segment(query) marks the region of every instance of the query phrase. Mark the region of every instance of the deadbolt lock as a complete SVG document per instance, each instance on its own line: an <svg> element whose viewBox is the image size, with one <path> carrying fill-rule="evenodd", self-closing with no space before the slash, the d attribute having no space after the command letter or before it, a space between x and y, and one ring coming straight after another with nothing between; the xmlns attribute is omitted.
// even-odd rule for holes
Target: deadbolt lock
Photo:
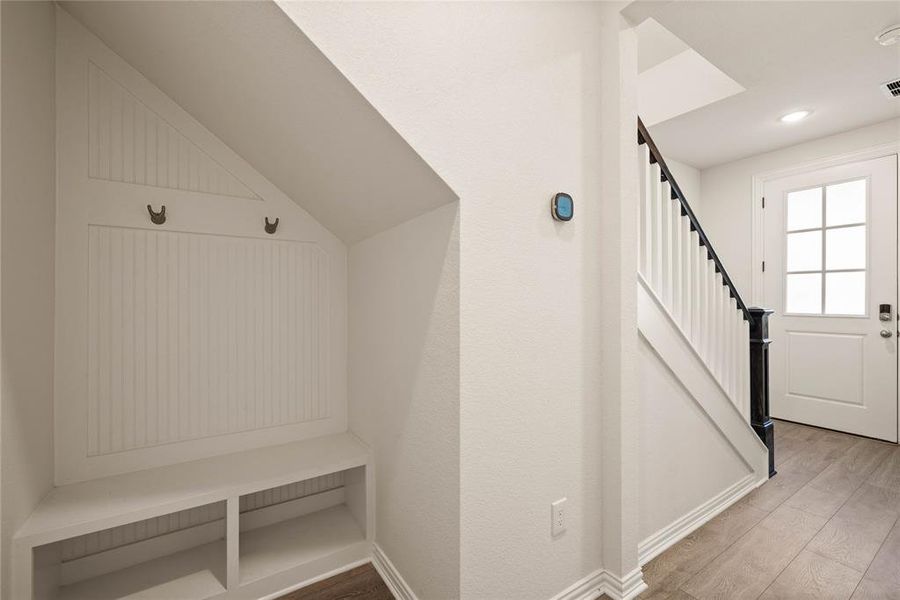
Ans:
<svg viewBox="0 0 900 600"><path fill-rule="evenodd" d="M890 321L892 317L892 308L890 304L879 304L879 319L885 322Z"/></svg>

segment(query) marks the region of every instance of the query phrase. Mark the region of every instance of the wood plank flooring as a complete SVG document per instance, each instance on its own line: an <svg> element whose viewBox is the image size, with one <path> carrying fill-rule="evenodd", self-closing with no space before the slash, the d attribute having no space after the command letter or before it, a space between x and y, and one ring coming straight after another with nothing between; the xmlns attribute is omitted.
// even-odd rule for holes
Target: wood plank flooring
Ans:
<svg viewBox="0 0 900 600"><path fill-rule="evenodd" d="M282 596L277 600L395 600L393 596L371 563L363 565Z"/></svg>
<svg viewBox="0 0 900 600"><path fill-rule="evenodd" d="M900 446L791 423L778 421L775 425L778 475L643 567L649 589L640 596L640 600L808 600L900 600ZM370 563L283 596L280 600L394 600L390 592Z"/></svg>
<svg viewBox="0 0 900 600"><path fill-rule="evenodd" d="M900 446L791 423L775 422L778 475L643 567L649 589L640 596L641 600L710 600L714 599L813 600L900 600Z"/></svg>

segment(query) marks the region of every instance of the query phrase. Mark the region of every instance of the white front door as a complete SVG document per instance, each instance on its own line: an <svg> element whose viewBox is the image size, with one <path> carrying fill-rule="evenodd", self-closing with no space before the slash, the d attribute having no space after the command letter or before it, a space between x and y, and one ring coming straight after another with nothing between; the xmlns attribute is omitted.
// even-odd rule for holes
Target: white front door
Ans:
<svg viewBox="0 0 900 600"><path fill-rule="evenodd" d="M897 351L898 248L897 243L897 155L892 155L823 169L770 181L765 185L765 305L775 310L770 321L770 372L771 416L895 442L898 438Z"/></svg>

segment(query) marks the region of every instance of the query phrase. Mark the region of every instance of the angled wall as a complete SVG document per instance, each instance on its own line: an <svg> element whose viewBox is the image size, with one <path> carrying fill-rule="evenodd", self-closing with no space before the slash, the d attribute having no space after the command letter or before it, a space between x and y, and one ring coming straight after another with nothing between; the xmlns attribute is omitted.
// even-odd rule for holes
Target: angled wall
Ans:
<svg viewBox="0 0 900 600"><path fill-rule="evenodd" d="M57 24L58 193L57 197L55 426L56 482L61 484L153 467L346 430L347 253L343 243L60 7ZM167 208L165 224L153 224L146 206ZM264 231L265 218L280 220L274 235Z"/></svg>
<svg viewBox="0 0 900 600"><path fill-rule="evenodd" d="M668 529L684 518L701 520L720 510L739 494L723 499L706 514L699 514L704 506L746 479L752 471L698 402L649 344L643 339L640 348L641 467L640 472L640 532L643 545L652 550L653 538L665 536ZM672 542L677 537L671 537L660 542Z"/></svg>
<svg viewBox="0 0 900 600"><path fill-rule="evenodd" d="M618 71L607 64L619 57L605 50L618 44L617 7L598 3L283 3L284 8L307 35L460 197L460 595L464 598L549 598L582 581L589 588L603 563L603 527L609 527L609 539L631 544L636 567L636 532L605 521L601 501L603 469L603 402L625 403L632 398L628 370L635 365L636 329L631 308L618 305L634 295L635 268L620 256L620 228L629 232L630 214L620 218L616 204L628 200L619 193L620 122L627 123L627 140L634 141L634 111L619 112ZM568 223L553 222L548 209L551 196L563 190L575 197L575 219ZM561 536L550 536L550 503L566 496L569 528ZM426 576L412 560L395 560L398 569L413 581ZM613 501L633 500L631 481L610 491ZM611 426L633 423L631 413L611 411ZM599 238L604 236L615 255L604 254ZM631 444L619 434L607 438L613 444ZM608 128L601 129L601 111L611 117ZM634 456L630 447L623 454L629 460Z"/></svg>
<svg viewBox="0 0 900 600"><path fill-rule="evenodd" d="M120 55L294 201L348 245L454 200L455 196L395 130L272 1L203 2L103 1L74 1L61 4Z"/></svg>
<svg viewBox="0 0 900 600"><path fill-rule="evenodd" d="M640 440L640 562L645 563L675 543L768 479L768 451L749 424L749 415L739 409L718 382L658 297L643 279L638 283L638 319L641 336L639 370Z"/></svg>

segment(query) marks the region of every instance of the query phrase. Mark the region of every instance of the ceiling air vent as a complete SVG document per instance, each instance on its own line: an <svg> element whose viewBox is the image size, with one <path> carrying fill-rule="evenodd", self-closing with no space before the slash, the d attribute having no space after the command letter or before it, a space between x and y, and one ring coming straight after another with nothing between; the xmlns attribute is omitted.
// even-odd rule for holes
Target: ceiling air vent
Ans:
<svg viewBox="0 0 900 600"><path fill-rule="evenodd" d="M881 84L880 88L885 95L896 98L900 97L900 79L895 79Z"/></svg>

